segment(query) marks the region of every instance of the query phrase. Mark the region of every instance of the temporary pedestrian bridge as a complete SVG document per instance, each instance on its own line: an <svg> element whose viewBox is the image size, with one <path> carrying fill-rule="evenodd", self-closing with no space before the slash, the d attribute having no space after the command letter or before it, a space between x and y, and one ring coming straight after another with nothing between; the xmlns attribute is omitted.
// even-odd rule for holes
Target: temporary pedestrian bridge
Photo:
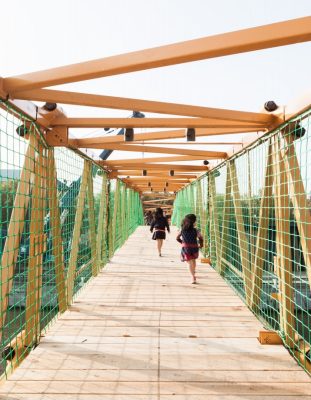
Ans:
<svg viewBox="0 0 311 400"><path fill-rule="evenodd" d="M0 79L1 225L1 323L3 385L0 389L0 399L170 399L275 398L311 398L311 332L311 244L310 185L311 101L305 97L299 105L279 106L270 100L261 113L246 112L46 89L51 86L302 42L311 41L311 16L254 28L8 78ZM189 285L187 273L178 260L178 245L173 234L165 244L164 257L159 259L154 253L147 227L143 227L143 203L154 206L174 197L172 221L177 227L186 213L195 213L205 240L199 272L199 286ZM134 118L68 118L58 104L64 104L140 111L133 114ZM169 154L161 158L113 160L90 158L86 149L118 150ZM71 128L123 128L124 137L106 131L99 137L74 138ZM210 136L211 142L173 142L168 140L186 137L190 140ZM143 118L142 112L175 115L167 118ZM165 128L134 134L134 128ZM200 150L182 146L199 143ZM30 101L45 102L39 107ZM243 141L234 138L245 133ZM215 135L223 138L216 145Z"/></svg>

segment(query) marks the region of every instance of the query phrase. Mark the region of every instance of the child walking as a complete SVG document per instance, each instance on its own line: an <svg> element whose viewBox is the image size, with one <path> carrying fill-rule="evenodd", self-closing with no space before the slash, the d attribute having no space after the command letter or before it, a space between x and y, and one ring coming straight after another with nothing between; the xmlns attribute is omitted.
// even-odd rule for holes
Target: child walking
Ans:
<svg viewBox="0 0 311 400"><path fill-rule="evenodd" d="M153 234L152 239L157 241L157 246L159 255L161 258L162 254L161 252L162 250L163 242L166 238L166 234L165 229L170 233L170 230L167 218L165 218L163 214L163 210L161 208L157 208L155 214L154 218L151 224L150 229L151 232L155 231Z"/></svg>
<svg viewBox="0 0 311 400"><path fill-rule="evenodd" d="M182 220L181 230L178 234L176 240L182 244L181 255L181 261L187 261L192 280L191 283L196 285L196 260L199 255L199 248L203 248L203 238L200 232L195 228L196 216L193 214L189 214L185 216L183 222ZM199 245L197 244L199 240Z"/></svg>

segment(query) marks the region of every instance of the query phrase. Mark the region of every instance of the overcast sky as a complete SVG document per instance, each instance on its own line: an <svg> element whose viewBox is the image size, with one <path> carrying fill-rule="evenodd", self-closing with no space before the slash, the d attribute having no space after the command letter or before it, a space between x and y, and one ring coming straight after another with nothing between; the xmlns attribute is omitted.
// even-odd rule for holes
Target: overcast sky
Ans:
<svg viewBox="0 0 311 400"><path fill-rule="evenodd" d="M2 33L0 59L0 76L4 77L113 55L250 27L311 15L311 0L130 0L54 0L49 2L36 0L1 0L1 27ZM272 99L281 104L286 104L293 98L310 89L311 53L311 43L304 43L295 45L231 56L88 81L62 86L68 90L111 95L234 109L259 111L265 101ZM127 111L75 108L65 105L65 109L70 116L129 116Z"/></svg>

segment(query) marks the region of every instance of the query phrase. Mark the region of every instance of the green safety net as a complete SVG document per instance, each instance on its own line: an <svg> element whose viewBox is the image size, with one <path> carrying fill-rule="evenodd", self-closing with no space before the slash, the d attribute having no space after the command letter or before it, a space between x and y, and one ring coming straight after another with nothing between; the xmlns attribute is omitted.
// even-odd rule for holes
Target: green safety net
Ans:
<svg viewBox="0 0 311 400"><path fill-rule="evenodd" d="M1 295L1 373L8 373L18 365L39 341L41 332L61 313L67 309L80 289L84 287L91 278L97 274L138 225L143 224L142 204L138 193L127 187L123 182L109 179L105 171L92 161L70 149L61 147L49 148L41 134L38 125L5 102L0 102L0 205L1 209L0 220Z"/></svg>
<svg viewBox="0 0 311 400"><path fill-rule="evenodd" d="M109 215L109 240L110 254L114 253L125 241L131 233L133 233L137 226L145 224L144 223L142 203L140 198L139 193L128 187L120 180L110 180Z"/></svg>
<svg viewBox="0 0 311 400"><path fill-rule="evenodd" d="M198 226L205 237L205 246L202 253L242 298L248 306L267 328L277 331L291 354L305 370L311 373L311 356L310 352L311 336L311 189L311 111L308 110L272 132L262 137L253 144L191 184L178 192L175 200L172 222L179 227L185 214L192 213L197 214Z"/></svg>

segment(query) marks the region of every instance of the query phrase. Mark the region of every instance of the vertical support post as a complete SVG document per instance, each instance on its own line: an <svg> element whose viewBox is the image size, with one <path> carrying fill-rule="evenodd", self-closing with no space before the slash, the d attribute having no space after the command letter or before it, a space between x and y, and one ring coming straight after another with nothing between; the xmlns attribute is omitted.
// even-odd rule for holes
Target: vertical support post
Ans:
<svg viewBox="0 0 311 400"><path fill-rule="evenodd" d="M262 280L265 257L269 243L267 238L269 225L269 217L272 194L273 176L272 144L270 138L268 146L264 185L260 205L259 219L254 264L252 276L252 286L250 306L252 310L257 314L259 310L262 286Z"/></svg>
<svg viewBox="0 0 311 400"><path fill-rule="evenodd" d="M97 266L97 262L96 249L97 251L96 242L96 236L95 217L94 200L93 187L93 183L92 164L90 164L88 175L87 184L88 211L89 229L89 237L91 250L92 270L92 276L96 276L98 272Z"/></svg>
<svg viewBox="0 0 311 400"><path fill-rule="evenodd" d="M250 304L251 292L251 271L250 258L247 237L245 231L245 229L242 212L242 207L238 183L236 167L234 160L228 163L230 173L232 188L232 192L234 208L235 215L238 235L238 239L240 251L242 269L243 277L245 292L245 299L247 304Z"/></svg>
<svg viewBox="0 0 311 400"><path fill-rule="evenodd" d="M124 207L123 211L124 215L124 224L125 240L127 240L129 236L129 215L130 211L129 206L129 190L126 186L124 189Z"/></svg>
<svg viewBox="0 0 311 400"><path fill-rule="evenodd" d="M290 127L287 131L280 131L287 147L283 153L285 170L289 184L289 189L291 200L293 204L293 209L300 237L300 241L305 263L310 288L311 290L311 223L310 206L309 206L306 192L302 178L299 163L297 159L293 138L289 131Z"/></svg>
<svg viewBox="0 0 311 400"><path fill-rule="evenodd" d="M277 251L276 262L279 269L280 309L280 320L285 336L285 342L291 349L295 344L295 326L293 294L292 265L291 255L290 232L290 202L284 162L281 152L279 142L280 138L276 136L274 139L274 150L273 155L274 161L273 165L274 169L275 201L276 229L276 243Z"/></svg>
<svg viewBox="0 0 311 400"><path fill-rule="evenodd" d="M208 186L208 178L206 175L204 178L204 186L206 186L206 193L205 195L205 190L202 191L202 218L203 232L202 232L204 240L204 248L203 246L204 256L208 255L209 242L207 228L207 224L208 212L207 208L208 202L208 197L209 193ZM220 267L216 265L217 269Z"/></svg>
<svg viewBox="0 0 311 400"><path fill-rule="evenodd" d="M59 312L62 313L67 309L66 292L65 272L64 263L63 245L62 240L61 224L59 208L59 204L57 190L57 176L53 149L48 149L47 187L50 215L50 224L52 245L53 257L54 255L55 273L56 289L57 293Z"/></svg>
<svg viewBox="0 0 311 400"><path fill-rule="evenodd" d="M215 251L216 263L217 267L221 263L219 250L220 248L220 237L218 217L217 210L216 201L216 189L215 178L214 173L210 174L209 184L209 188L210 208L209 206L210 214L210 232L211 240L214 241L215 245L214 247Z"/></svg>
<svg viewBox="0 0 311 400"><path fill-rule="evenodd" d="M29 256L27 280L26 307L25 316L25 345L28 347L38 343L40 335L40 326L42 283L43 254L45 250L44 219L44 213L45 209L44 205L46 181L46 166L43 146L39 142L38 147L38 155L35 164L35 173L34 184L32 192L30 231L30 239Z"/></svg>
<svg viewBox="0 0 311 400"><path fill-rule="evenodd" d="M112 219L111 224L111 244L109 250L109 257L111 257L114 253L115 249L116 235L116 229L117 217L119 209L119 204L120 184L118 178L116 181L116 186L114 196L114 206Z"/></svg>
<svg viewBox="0 0 311 400"><path fill-rule="evenodd" d="M100 268L103 261L103 244L106 240L107 222L107 176L105 172L102 177L102 182L100 202L98 220L98 228L96 240L96 275L100 270Z"/></svg>
<svg viewBox="0 0 311 400"><path fill-rule="evenodd" d="M35 133L32 131L30 134L29 142L25 157L23 168L20 177L16 192L12 211L8 228L7 235L1 259L1 302L0 300L1 314L0 323L1 325L0 336L2 336L2 330L5 323L9 297L8 297L12 287L13 283L14 267L18 256L20 239L24 228L25 219L30 198L31 180L34 170L35 151L38 145L38 141Z"/></svg>
<svg viewBox="0 0 311 400"><path fill-rule="evenodd" d="M201 185L202 179L198 181L197 182L197 199L196 203L198 204L197 208L200 222L199 228L204 240L204 246L205 244L205 239L206 241L205 234L204 215L204 209L203 202L202 189ZM204 248L202 250L204 253Z"/></svg>
<svg viewBox="0 0 311 400"><path fill-rule="evenodd" d="M122 239L122 243L124 243L127 238L126 225L126 224L125 203L126 189L125 185L122 185L121 190L121 209L119 213L120 213L120 224L122 233L121 235Z"/></svg>
<svg viewBox="0 0 311 400"><path fill-rule="evenodd" d="M133 207L135 203L135 197L134 199L135 193L133 189L130 189L129 204L129 210L133 210L134 209ZM132 217L130 218L129 219L129 227L131 234L133 230L133 217ZM131 213L128 214L131 215Z"/></svg>
<svg viewBox="0 0 311 400"><path fill-rule="evenodd" d="M90 168L90 162L84 159L84 165L78 198L77 202L77 206L72 240L71 249L69 260L68 272L67 279L67 302L69 306L72 302L73 295L74 289L74 284L77 260L79 248L79 240L81 232L82 221L85 201L87 185Z"/></svg>
<svg viewBox="0 0 311 400"><path fill-rule="evenodd" d="M199 228L201 232L202 230L202 195L201 184L201 180L198 180L196 183L196 211L195 213L199 218L200 223Z"/></svg>
<svg viewBox="0 0 311 400"><path fill-rule="evenodd" d="M218 266L217 267L218 271L220 275L224 275L225 265L222 260L225 258L226 252L227 247L229 239L229 220L230 216L229 209L231 197L231 186L232 186L229 166L229 162L228 160L227 165L226 188L224 202L223 218L222 227L222 237L220 249L220 261ZM209 176L210 177L211 173Z"/></svg>
<svg viewBox="0 0 311 400"><path fill-rule="evenodd" d="M250 255L250 262L252 266L255 258L254 232L254 229L253 222L254 224L253 215L252 192L252 184L251 167L250 156L250 152L251 151L247 150L247 158L248 180L248 206L249 228L249 233Z"/></svg>

